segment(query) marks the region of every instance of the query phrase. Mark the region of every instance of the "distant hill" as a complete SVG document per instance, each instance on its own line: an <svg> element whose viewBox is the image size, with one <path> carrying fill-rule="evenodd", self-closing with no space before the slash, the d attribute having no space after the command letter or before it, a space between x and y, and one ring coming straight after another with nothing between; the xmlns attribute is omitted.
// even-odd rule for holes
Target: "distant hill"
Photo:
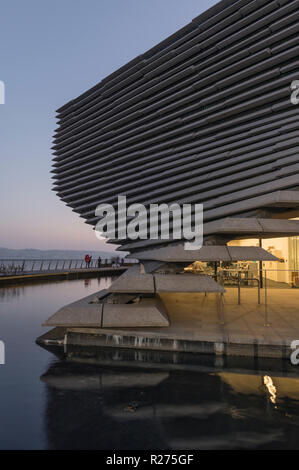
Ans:
<svg viewBox="0 0 299 470"><path fill-rule="evenodd" d="M124 252L113 252L115 251L108 252L104 251L76 250L41 250L29 248L23 249L15 249L0 247L0 259L83 259L87 252L95 259L101 256L102 259L108 259L115 256L119 256L121 257L128 253Z"/></svg>

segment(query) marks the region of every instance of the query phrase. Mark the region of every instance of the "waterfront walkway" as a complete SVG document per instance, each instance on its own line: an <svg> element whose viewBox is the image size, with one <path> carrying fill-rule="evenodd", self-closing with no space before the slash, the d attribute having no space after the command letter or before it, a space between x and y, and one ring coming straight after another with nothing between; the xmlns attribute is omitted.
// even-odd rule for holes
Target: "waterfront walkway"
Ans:
<svg viewBox="0 0 299 470"><path fill-rule="evenodd" d="M29 271L25 271L21 273L3 274L0 277L0 287L9 284L16 284L25 282L39 280L37 281L47 280L74 279L88 277L94 277L98 275L108 275L106 276L116 275L117 276L123 273L128 267L127 265L117 267L115 266L110 266L98 268L88 268L66 269L55 270Z"/></svg>
<svg viewBox="0 0 299 470"><path fill-rule="evenodd" d="M122 264L119 256L117 256L103 259L99 268L97 259L92 259L89 265L87 266L84 259L0 259L0 286L13 283L15 284L32 281L71 279L75 279L87 277L94 277L98 275L120 275L129 267L136 264L137 260L128 259Z"/></svg>

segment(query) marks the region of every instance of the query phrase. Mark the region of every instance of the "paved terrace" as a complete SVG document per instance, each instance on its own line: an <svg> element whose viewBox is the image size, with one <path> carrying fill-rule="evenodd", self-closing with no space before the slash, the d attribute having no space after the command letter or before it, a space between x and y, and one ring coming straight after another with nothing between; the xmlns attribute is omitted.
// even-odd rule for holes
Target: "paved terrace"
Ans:
<svg viewBox="0 0 299 470"><path fill-rule="evenodd" d="M257 304L257 291L253 288L241 288L241 302L239 306L237 288L226 288L226 292L223 296L223 309L219 308L219 294L203 294L161 295L168 311L171 321L170 330L176 335L180 335L193 340L220 341L228 344L233 343L250 344L254 343L280 345L284 344L288 345L293 339L299 339L299 289L268 289L268 307L265 315L264 290L261 291L261 305Z"/></svg>
<svg viewBox="0 0 299 470"><path fill-rule="evenodd" d="M265 317L264 290L261 290L261 304L257 305L257 288L241 288L241 304L238 306L238 289L231 287L226 287L226 292L223 297L223 305L221 309L219 294L160 294L167 309L170 320L170 327L164 328L123 328L119 329L75 328L69 328L68 344L127 347L212 353L222 355L231 355L269 357L289 357L291 351L290 344L293 340L299 339L299 289L292 289L272 288L268 289L268 313ZM80 334L84 332L91 335Z"/></svg>

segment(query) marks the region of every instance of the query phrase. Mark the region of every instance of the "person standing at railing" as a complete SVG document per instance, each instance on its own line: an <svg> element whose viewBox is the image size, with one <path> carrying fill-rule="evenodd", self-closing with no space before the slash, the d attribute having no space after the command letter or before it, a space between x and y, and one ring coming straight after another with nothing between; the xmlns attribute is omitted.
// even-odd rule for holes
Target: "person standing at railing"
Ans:
<svg viewBox="0 0 299 470"><path fill-rule="evenodd" d="M90 264L91 258L88 253L87 255L86 253L84 260L85 258L86 268L88 268Z"/></svg>
<svg viewBox="0 0 299 470"><path fill-rule="evenodd" d="M101 266L101 260L102 262L100 255L98 258L98 268L102 267Z"/></svg>

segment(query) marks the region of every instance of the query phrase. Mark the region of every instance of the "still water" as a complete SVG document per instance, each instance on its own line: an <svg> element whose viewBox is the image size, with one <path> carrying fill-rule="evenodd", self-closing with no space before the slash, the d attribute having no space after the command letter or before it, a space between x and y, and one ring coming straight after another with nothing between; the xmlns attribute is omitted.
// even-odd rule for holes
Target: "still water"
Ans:
<svg viewBox="0 0 299 470"><path fill-rule="evenodd" d="M15 287L0 288L0 340L5 342L6 364L0 366L0 449L136 449L187 449L299 449L299 368L283 362L269 360L258 363L253 360L230 358L224 360L211 357L113 349L88 351L48 351L35 344L35 339L47 330L40 324L61 306L110 285L110 278L64 281Z"/></svg>

